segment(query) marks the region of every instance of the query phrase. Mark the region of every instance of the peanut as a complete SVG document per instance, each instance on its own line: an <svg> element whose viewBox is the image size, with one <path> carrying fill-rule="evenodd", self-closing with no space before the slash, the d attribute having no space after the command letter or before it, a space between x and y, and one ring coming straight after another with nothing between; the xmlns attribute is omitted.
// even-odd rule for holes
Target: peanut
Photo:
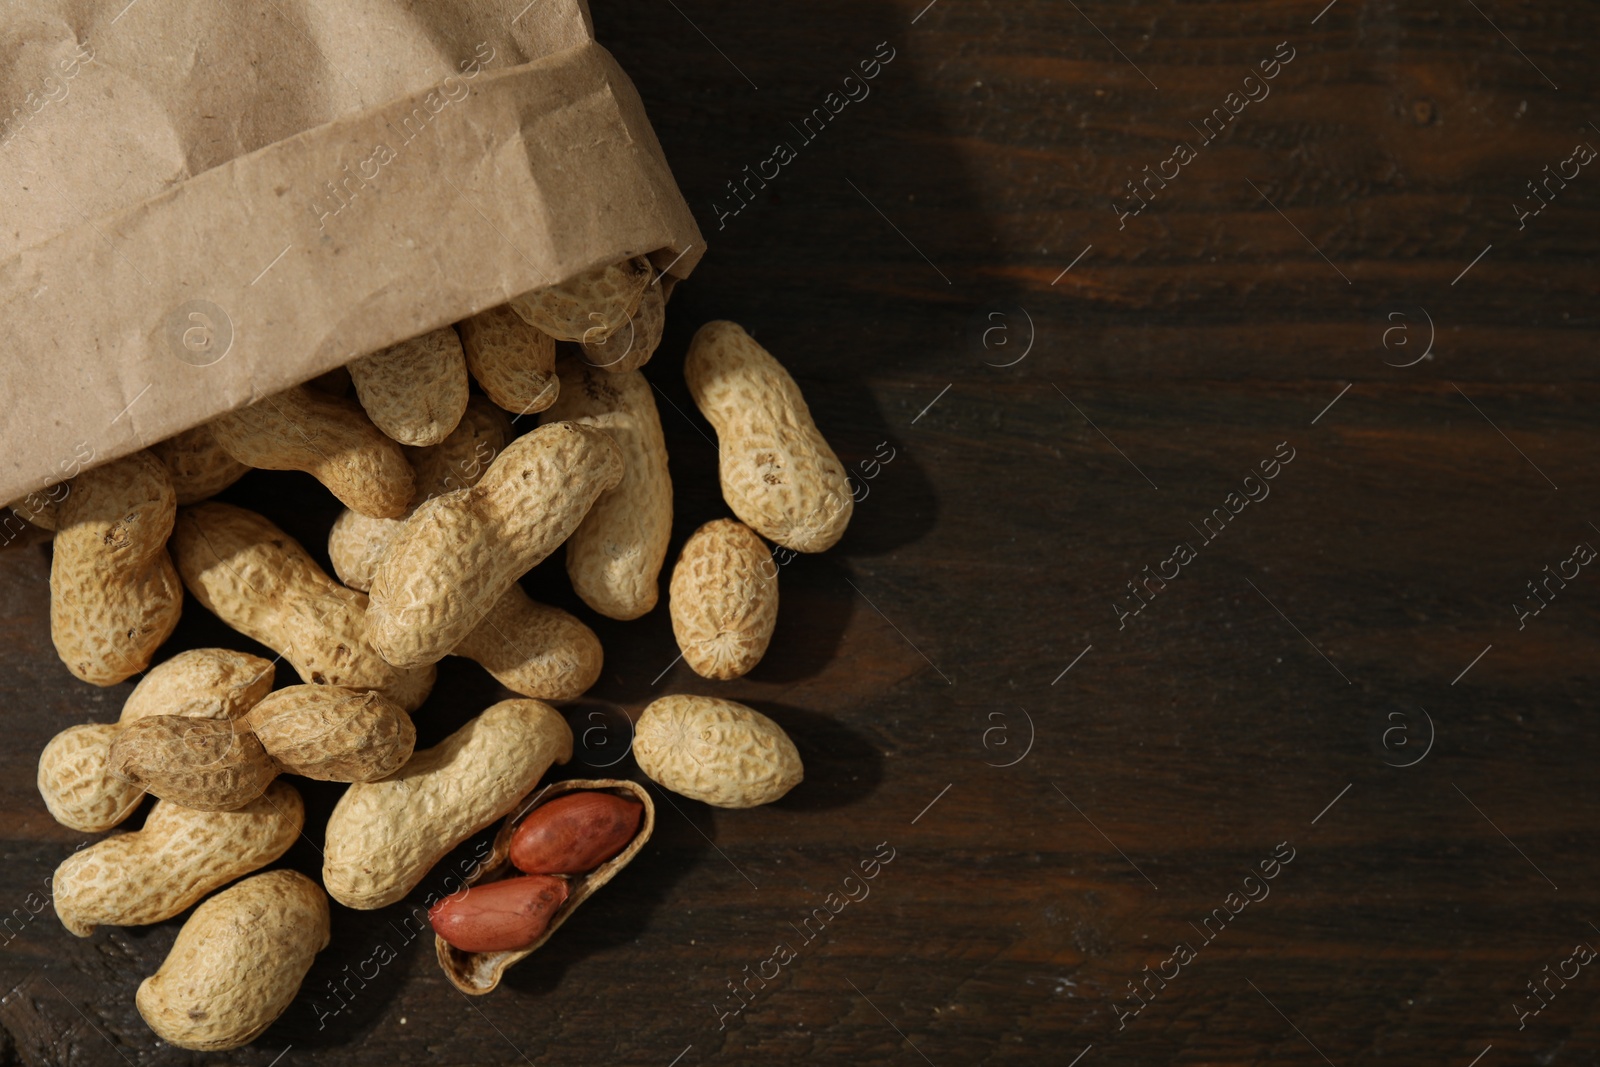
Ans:
<svg viewBox="0 0 1600 1067"><path fill-rule="evenodd" d="M637 308L655 271L646 257L639 257L598 268L559 284L527 293L510 301L509 306L527 322L558 340L599 343L624 326Z"/></svg>
<svg viewBox="0 0 1600 1067"><path fill-rule="evenodd" d="M74 726L53 737L40 756L37 785L49 811L59 823L84 832L101 832L116 826L135 810L145 793L140 786L118 779L109 772L110 747L125 725L149 716L171 714L199 718L233 719L241 716L272 688L273 664L258 657L222 649L195 649L180 654L151 669L130 694L117 723Z"/></svg>
<svg viewBox="0 0 1600 1067"><path fill-rule="evenodd" d="M618 330L609 337L596 342L582 344L584 359L591 365L612 373L624 373L642 368L650 359L661 342L665 321L665 297L662 285L653 283L645 289L638 307L628 321L627 327Z"/></svg>
<svg viewBox="0 0 1600 1067"><path fill-rule="evenodd" d="M455 429L467 406L469 391L466 363L460 340L448 325L354 360L348 367L359 401L374 424L391 438L405 445L426 446L440 443Z"/></svg>
<svg viewBox="0 0 1600 1067"><path fill-rule="evenodd" d="M468 894L503 883L494 879L521 882L511 864L512 846L524 824L537 819L545 808L572 794L613 799L626 805L638 805L641 815L639 825L622 849L591 868L562 877L567 890L565 900L556 907L536 939L511 949L492 947L467 951L436 934L435 945L437 958L448 979L460 992L478 996L494 990L506 970L542 946L576 909L613 878L638 854L650 837L655 825L654 803L645 787L631 780L595 780L566 780L545 786L505 820L494 841L490 855L467 880L477 884ZM515 939L519 941L531 931L522 930Z"/></svg>
<svg viewBox="0 0 1600 1067"><path fill-rule="evenodd" d="M533 601L518 584L513 584L483 619L451 653L474 660L505 687L524 696L551 701L571 700L581 695L598 680L603 664L603 651L599 639L589 627L566 611Z"/></svg>
<svg viewBox="0 0 1600 1067"><path fill-rule="evenodd" d="M395 535L404 525L403 519L373 517L346 508L336 518L329 533L328 552L335 576L347 587L363 592L369 591L377 565Z"/></svg>
<svg viewBox="0 0 1600 1067"><path fill-rule="evenodd" d="M246 720L268 755L285 771L314 779L343 782L373 781L398 771L412 754L416 736L413 722L403 709L375 693L332 686L299 685L276 691L250 710Z"/></svg>
<svg viewBox="0 0 1600 1067"><path fill-rule="evenodd" d="M671 577L669 607L674 633L685 662L700 676L723 681L747 674L763 657L773 634L778 610L777 568L765 543L747 526L730 518L706 523L685 543Z"/></svg>
<svg viewBox="0 0 1600 1067"><path fill-rule="evenodd" d="M586 791L570 793L534 809L523 821L512 838L510 856L512 864L523 872L531 874L578 874L596 867L622 850L637 833L644 809L641 802L607 793Z"/></svg>
<svg viewBox="0 0 1600 1067"><path fill-rule="evenodd" d="M544 410L556 401L561 383L555 373L555 342L552 337L527 322L507 305L501 305L473 316L457 324L468 368L489 399L501 408L520 414Z"/></svg>
<svg viewBox="0 0 1600 1067"><path fill-rule="evenodd" d="M732 700L685 695L663 697L648 705L636 724L633 751L640 770L664 788L719 807L744 808L769 803L780 798L803 779L803 767L797 750L782 728L766 716Z"/></svg>
<svg viewBox="0 0 1600 1067"><path fill-rule="evenodd" d="M348 508L378 517L397 517L405 513L415 488L414 475L398 444L376 427L354 401L296 387L219 417L211 425L218 443L238 461L261 469L306 471L322 483Z"/></svg>
<svg viewBox="0 0 1600 1067"><path fill-rule="evenodd" d="M417 477L417 501L475 485L515 433L502 410L482 398L472 397L458 427L439 445L407 450ZM336 574L346 586L368 592L380 557L404 523L402 519L375 518L347 509L336 519L328 539L329 556Z"/></svg>
<svg viewBox="0 0 1600 1067"><path fill-rule="evenodd" d="M211 502L184 509L177 523L173 545L185 584L202 605L231 627L283 654L304 682L377 690L409 711L417 709L431 688L435 672L431 667L410 671L391 666L374 650L369 637L371 620L366 596L330 580L298 543L260 515L231 505Z"/></svg>
<svg viewBox="0 0 1600 1067"><path fill-rule="evenodd" d="M194 718L239 719L271 691L275 675L274 664L258 656L223 648L202 648L184 651L150 669L135 687L123 706L119 721L124 726L151 715L179 715Z"/></svg>
<svg viewBox="0 0 1600 1067"><path fill-rule="evenodd" d="M373 781L397 771L411 754L415 739L414 725L401 707L370 691L327 686L293 686L268 696L248 713L244 722L153 715L130 724L111 745L107 763L111 774L158 796L202 811L234 811L261 794L280 770L326 781Z"/></svg>
<svg viewBox="0 0 1600 1067"><path fill-rule="evenodd" d="M139 452L76 476L59 509L51 573L51 633L58 653L75 677L102 686L114 684L145 668L158 647L175 628L182 608L182 590L165 544L173 528L176 502L171 480L163 464L148 452Z"/></svg>
<svg viewBox="0 0 1600 1067"><path fill-rule="evenodd" d="M667 551L672 521L672 487L662 429L650 383L637 371L609 375L569 359L560 365L566 389L545 415L545 421L566 420L604 430L618 446L623 460L623 475L616 487L600 495L567 542L566 567L575 591L595 611L615 619L630 620L648 613L657 603L659 574Z"/></svg>
<svg viewBox="0 0 1600 1067"><path fill-rule="evenodd" d="M135 1005L151 1029L165 1042L186 1049L216 1051L243 1046L258 1037L290 1005L315 957L330 941L330 921L327 897L314 881L297 872L277 869L245 880L203 903L185 923L158 971L139 984Z"/></svg>
<svg viewBox="0 0 1600 1067"><path fill-rule="evenodd" d="M603 651L593 631L570 613L531 600L515 583L451 653L478 662L505 687L524 696L557 701L576 698L596 682L603 664ZM330 538L330 555L345 581L358 588L370 587L369 559L373 568L402 524L396 520L376 520L346 510L336 522Z"/></svg>
<svg viewBox="0 0 1600 1067"><path fill-rule="evenodd" d="M694 337L685 364L685 377L695 402L719 435L719 472L724 499L739 518L763 536L797 552L820 552L834 545L843 534L853 511L853 499L845 470L817 428L798 386L779 362L735 323L715 320L701 327Z"/></svg>
<svg viewBox="0 0 1600 1067"><path fill-rule="evenodd" d="M326 826L323 880L330 895L346 906L359 909L376 909L402 899L451 848L512 810L554 762L565 763L571 756L573 738L567 724L553 708L536 700L516 699L495 704L433 748L418 751L398 773L382 781L352 784L337 804Z"/></svg>
<svg viewBox="0 0 1600 1067"><path fill-rule="evenodd" d="M429 911L430 922L437 936L463 952L515 951L531 945L544 934L555 912L568 898L568 885L561 879L540 875L526 875L474 887L439 901Z"/></svg>
<svg viewBox="0 0 1600 1067"><path fill-rule="evenodd" d="M566 423L543 426L510 444L476 486L428 500L415 511L382 558L372 587L368 623L373 647L396 667L419 667L436 662L464 640L514 582L568 538L599 494L617 485L623 473L620 451L602 430Z"/></svg>
<svg viewBox="0 0 1600 1067"><path fill-rule="evenodd" d="M187 506L209 498L229 487L250 470L248 466L234 459L219 443L209 425L200 425L151 446L150 450L166 467L171 477L179 506Z"/></svg>
<svg viewBox="0 0 1600 1067"><path fill-rule="evenodd" d="M71 855L55 870L52 902L63 927L76 936L89 936L97 925L149 925L178 915L213 890L278 859L301 833L305 810L299 792L280 780L250 804L233 812L201 812L164 800L155 803L139 832L116 834Z"/></svg>
<svg viewBox="0 0 1600 1067"><path fill-rule="evenodd" d="M107 771L110 747L120 732L118 724L91 723L71 727L57 734L45 747L39 759L37 785L50 813L59 823L83 832L101 832L119 824L132 814L144 796L143 788L114 778Z"/></svg>
<svg viewBox="0 0 1600 1067"><path fill-rule="evenodd" d="M514 583L470 634L452 652L477 661L508 689L525 696L548 700L573 699L593 685L600 673L603 655L598 639L588 627L566 612L534 602ZM411 452L418 479L418 492L424 499L476 485L514 435L510 422L498 407L474 396L460 425L441 445ZM369 590L376 567L405 521L373 518L346 509L335 522L329 537L329 556L340 579L353 588ZM538 333L517 319L520 329Z"/></svg>
<svg viewBox="0 0 1600 1067"><path fill-rule="evenodd" d="M110 747L107 766L112 775L164 799L201 811L234 811L262 795L279 770L253 733L231 720L201 719L158 715L140 719L124 728Z"/></svg>
<svg viewBox="0 0 1600 1067"><path fill-rule="evenodd" d="M61 501L69 490L65 483L58 483L15 501L8 505L18 518L42 530L54 533L59 527L59 507Z"/></svg>
<svg viewBox="0 0 1600 1067"><path fill-rule="evenodd" d="M416 475L417 487L416 502L477 484L497 456L517 435L505 412L485 398L473 396L455 430L437 445L406 450Z"/></svg>

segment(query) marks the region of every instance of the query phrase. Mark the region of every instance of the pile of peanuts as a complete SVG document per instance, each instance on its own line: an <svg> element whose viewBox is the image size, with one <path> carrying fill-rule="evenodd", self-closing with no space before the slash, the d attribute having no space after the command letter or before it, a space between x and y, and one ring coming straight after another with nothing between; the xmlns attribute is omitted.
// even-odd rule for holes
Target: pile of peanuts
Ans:
<svg viewBox="0 0 1600 1067"><path fill-rule="evenodd" d="M115 723L76 725L53 738L39 759L38 786L52 816L71 829L100 834L130 818L147 791L158 798L138 831L116 833L71 854L54 873L54 910L70 933L166 921L196 905L161 968L138 987L136 1006L156 1035L185 1049L222 1050L252 1042L288 1007L330 933L329 895L348 908L374 909L401 901L457 844L501 821L492 852L462 890L431 908L439 962L458 989L484 994L638 853L655 825L651 793L629 779L539 782L573 753L573 731L551 703L576 699L599 678L603 653L595 633L571 613L530 600L518 580L563 545L571 586L589 608L612 619L634 620L655 608L672 525L672 486L652 387L640 371L661 341L666 293L645 257L602 268L357 360L341 371L277 394L12 505L21 518L52 532L51 633L60 657L77 678L106 687L145 671ZM765 655L777 619L777 573L767 539L795 552L821 552L842 537L853 507L846 475L785 368L736 324L718 320L695 334L684 367L692 397L719 437L721 494L735 516L704 524L687 541L669 579L669 615L684 661L703 678L725 680L748 673ZM800 754L777 723L744 705L710 696L674 695L651 702L637 717L633 750L640 771L660 787L724 808L774 802L802 780ZM252 469L307 471L347 507L329 533L330 578L298 543L258 513L210 499ZM434 747L416 752L413 720L447 654L473 659L512 693ZM302 833L306 810L291 775L349 784L324 827L322 884L290 869L264 872ZM149 665L178 622L185 589L218 619L277 653L275 661L223 648L192 649ZM517 438L507 413L536 412L542 425ZM273 689L279 659L303 683Z"/></svg>

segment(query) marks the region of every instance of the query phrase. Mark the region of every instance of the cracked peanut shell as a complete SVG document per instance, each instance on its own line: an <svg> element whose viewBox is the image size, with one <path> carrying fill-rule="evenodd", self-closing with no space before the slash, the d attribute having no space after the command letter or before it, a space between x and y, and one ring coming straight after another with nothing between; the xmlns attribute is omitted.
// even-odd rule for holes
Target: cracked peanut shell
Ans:
<svg viewBox="0 0 1600 1067"><path fill-rule="evenodd" d="M576 910L633 859L649 840L655 825L655 805L647 789L633 781L609 779L578 779L552 783L522 801L505 820L494 840L491 853L466 879L469 885L521 874L510 863L511 843L520 825L533 811L550 801L575 792L596 791L636 800L643 805L643 815L635 835L622 850L590 871L562 877L568 884L568 895L552 916L542 935L532 944L522 949L487 952L464 952L435 935L436 957L446 976L457 989L470 995L483 995L495 990L506 970L539 949Z"/></svg>

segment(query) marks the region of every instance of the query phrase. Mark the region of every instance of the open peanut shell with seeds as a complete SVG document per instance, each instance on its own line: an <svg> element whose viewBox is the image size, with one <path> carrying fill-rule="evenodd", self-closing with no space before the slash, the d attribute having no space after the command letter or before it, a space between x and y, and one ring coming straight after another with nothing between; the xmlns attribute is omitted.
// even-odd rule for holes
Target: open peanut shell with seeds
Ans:
<svg viewBox="0 0 1600 1067"><path fill-rule="evenodd" d="M632 781L613 779L574 779L549 784L528 797L504 822L494 840L491 854L468 880L469 885L487 884L522 874L510 863L511 842L519 826L535 809L562 796L581 791L606 793L639 801L644 807L637 833L620 852L589 871L572 875L557 875L568 883L568 897L553 914L545 931L533 944L521 949L505 951L469 952L456 948L435 934L436 956L450 983L466 994L481 995L494 991L506 970L540 948L581 904L626 866L650 838L655 822L655 806L646 788Z"/></svg>

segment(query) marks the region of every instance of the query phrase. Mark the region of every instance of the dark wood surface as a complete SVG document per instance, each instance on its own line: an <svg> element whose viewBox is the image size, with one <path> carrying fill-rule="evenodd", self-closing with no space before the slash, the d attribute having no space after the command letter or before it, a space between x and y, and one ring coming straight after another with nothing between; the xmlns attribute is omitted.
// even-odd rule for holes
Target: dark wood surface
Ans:
<svg viewBox="0 0 1600 1067"><path fill-rule="evenodd" d="M424 943L401 944L387 911L334 910L334 937L289 1013L248 1050L199 1056L161 1045L133 1011L133 991L169 949L180 922L71 938L46 908L0 947L0 1061L31 1064L869 1064L1596 1063L1600 975L1581 968L1535 1017L1528 986L1600 934L1593 721L1600 582L1589 566L1521 627L1513 603L1582 541L1597 545L1596 169L1588 166L1519 230L1514 206L1581 141L1600 146L1592 56L1600 15L1575 2L1095 4L1042 0L774 4L600 0L597 29L636 80L711 251L671 304L668 342L647 373L659 387L678 499L673 552L695 525L719 515L714 452L680 378L690 332L710 317L739 320L794 370L823 429L869 490L839 548L786 565L773 652L747 680L713 686L678 664L664 606L632 625L597 621L609 665L574 726L612 723L563 774L593 776L627 741L621 718L663 692L711 692L750 702L789 728L807 761L806 783L772 808L733 812L666 796L648 849L490 997L470 1001L447 986ZM97 690L68 676L47 637L48 546L38 540L0 552L0 685L9 735L0 752L0 913L15 913L83 838L50 820L32 784L37 753L66 724L114 718L130 685ZM1121 229L1126 182L1160 163L1283 41L1295 58ZM316 549L335 509L309 478L254 473L227 497L256 504ZM431 744L501 694L474 666L452 660L417 724ZM883 42L896 57L810 144L790 130ZM895 859L810 943L793 929L883 843ZM1209 543L1194 529L1286 441L1295 458ZM797 157L722 229L714 204L781 140ZM1114 604L1183 541L1195 557L1121 627ZM308 835L284 861L310 873L336 788L308 783ZM728 989L787 941L799 954L736 1016ZM220 642L249 649L191 602L168 651ZM327 990L389 942L400 952L334 1014ZM1127 983L1165 966L1181 942L1194 954L1137 1015ZM1267 889L1207 941L1262 861L1291 853ZM536 596L574 605L557 560L527 579Z"/></svg>

